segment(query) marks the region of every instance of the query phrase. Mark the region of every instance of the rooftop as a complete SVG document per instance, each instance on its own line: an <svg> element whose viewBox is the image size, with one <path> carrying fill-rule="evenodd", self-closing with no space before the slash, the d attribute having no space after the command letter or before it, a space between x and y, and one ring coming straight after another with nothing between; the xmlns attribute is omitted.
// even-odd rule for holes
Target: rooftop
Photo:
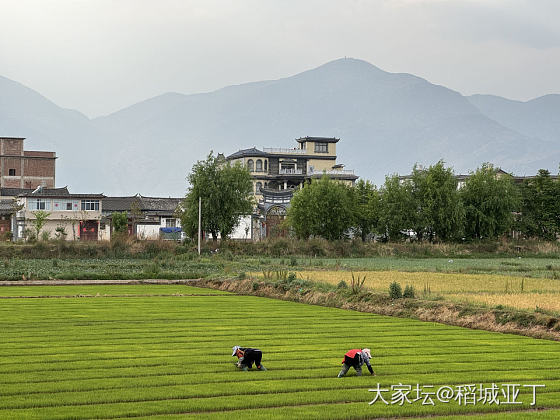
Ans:
<svg viewBox="0 0 560 420"><path fill-rule="evenodd" d="M177 208L183 199L182 198L172 197L167 198L163 197L145 197L139 194L133 196L117 197L106 197L103 201L103 212L130 211L135 207L142 212L160 212L173 213Z"/></svg>
<svg viewBox="0 0 560 420"><path fill-rule="evenodd" d="M68 186L58 188L47 188L39 187L33 190L25 189L21 193L16 195L21 197L34 198L32 197L41 198L58 198L97 199L101 199L105 197L103 194L98 194L94 193L90 194L71 194L68 190Z"/></svg>
<svg viewBox="0 0 560 420"><path fill-rule="evenodd" d="M317 142L330 143L336 143L341 139L333 137L332 138L328 137L315 137L305 136L307 137L303 137L296 139L297 142L302 143L309 141Z"/></svg>
<svg viewBox="0 0 560 420"><path fill-rule="evenodd" d="M267 153L257 149L258 148L255 147L247 149L242 149L228 156L227 157L228 161L230 159L234 159L244 157L263 157L267 156Z"/></svg>

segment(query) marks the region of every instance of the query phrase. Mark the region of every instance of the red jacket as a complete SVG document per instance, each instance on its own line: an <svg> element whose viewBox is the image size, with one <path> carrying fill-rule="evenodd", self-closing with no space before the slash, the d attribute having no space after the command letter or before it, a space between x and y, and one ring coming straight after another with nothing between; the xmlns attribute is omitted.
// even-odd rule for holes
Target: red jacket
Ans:
<svg viewBox="0 0 560 420"><path fill-rule="evenodd" d="M355 357L357 353L361 353L362 350L360 349L353 349L351 350L350 350L344 355L349 357L351 358L353 358Z"/></svg>

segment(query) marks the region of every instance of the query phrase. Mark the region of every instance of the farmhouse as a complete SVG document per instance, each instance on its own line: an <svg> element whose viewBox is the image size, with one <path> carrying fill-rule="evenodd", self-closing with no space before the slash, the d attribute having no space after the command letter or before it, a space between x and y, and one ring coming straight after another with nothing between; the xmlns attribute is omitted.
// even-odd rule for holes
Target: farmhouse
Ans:
<svg viewBox="0 0 560 420"><path fill-rule="evenodd" d="M128 235L135 236L139 239L180 239L181 235L181 228L180 221L176 215L176 211L183 198L146 197L139 194L133 196L117 197L106 197L103 201L103 218L106 222L103 234L103 239L109 239L112 231L112 214L115 212L126 212L128 220Z"/></svg>
<svg viewBox="0 0 560 420"><path fill-rule="evenodd" d="M71 194L67 187L57 188L45 188L40 186L33 190L24 190L17 195L17 202L20 207L16 213L15 228L13 232L13 240L25 239L34 233L34 222L37 218L37 213L42 211L48 214L45 225L41 228L41 235L46 235L50 238L56 238L70 240L96 240L101 239L99 233L104 227L100 224L103 194Z"/></svg>
<svg viewBox="0 0 560 420"><path fill-rule="evenodd" d="M227 156L226 161L233 163L239 163L249 169L253 182L253 191L258 204L253 215L244 216L241 220L240 227L231 237L238 239L250 239L257 240L279 233L279 225L285 217L294 192L312 179L326 176L352 186L357 178L353 170L346 170L343 165L336 162L336 146L340 139L332 137L303 137L295 140L299 144L294 148L264 148L260 150L256 148L244 149Z"/></svg>

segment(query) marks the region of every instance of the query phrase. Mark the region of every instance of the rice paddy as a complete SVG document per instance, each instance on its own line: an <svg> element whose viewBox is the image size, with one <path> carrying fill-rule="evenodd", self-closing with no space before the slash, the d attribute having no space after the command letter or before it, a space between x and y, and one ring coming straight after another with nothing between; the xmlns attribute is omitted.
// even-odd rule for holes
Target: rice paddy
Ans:
<svg viewBox="0 0 560 420"><path fill-rule="evenodd" d="M405 319L395 318L248 296L240 296L179 285L110 286L2 287L0 293L8 298L0 299L0 418L34 419L137 418L175 418L192 416L211 419L266 418L356 418L430 416L452 419L458 416L488 413L522 419L532 416L551 419L560 417L560 343ZM434 405L422 405L421 401L391 404L391 391L383 395L389 404L378 402L370 405L379 382L380 389L388 389L399 384L434 388L472 384L490 387L493 382L503 389L503 384L520 384L519 404L463 404L453 399L447 403L436 400ZM346 378L336 379L342 357L349 348L371 346L376 376L356 377L352 370ZM234 344L261 348L266 372L236 370L231 353ZM521 385L546 385L536 389L536 404L531 406L531 389ZM16 296L51 296L40 298L20 298Z"/></svg>

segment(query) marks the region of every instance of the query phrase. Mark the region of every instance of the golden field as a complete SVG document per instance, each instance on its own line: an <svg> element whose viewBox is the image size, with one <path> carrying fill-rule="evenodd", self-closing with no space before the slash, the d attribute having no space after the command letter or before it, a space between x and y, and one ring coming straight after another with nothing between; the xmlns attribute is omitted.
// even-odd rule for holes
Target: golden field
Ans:
<svg viewBox="0 0 560 420"><path fill-rule="evenodd" d="M403 288L407 285L413 286L417 292L422 293L425 287L430 289L432 293L444 294L464 292L488 293L489 292L500 293L521 292L522 282L524 292L560 292L560 280L540 278L512 277L500 275L486 274L470 274L448 273L420 272L378 271L358 271L354 272L346 271L300 271L296 273L299 278L336 284L343 280L350 285L353 273L355 277L366 277L365 287L378 291L387 291L391 283L395 281L401 284Z"/></svg>
<svg viewBox="0 0 560 420"><path fill-rule="evenodd" d="M475 293L446 294L445 297L458 302L477 302L492 306L500 305L522 309L534 309L538 308L546 310L560 312L560 293L538 293L532 292L530 293Z"/></svg>
<svg viewBox="0 0 560 420"><path fill-rule="evenodd" d="M298 278L306 280L336 284L343 280L350 286L353 274L355 278L365 278L365 288L380 292L388 292L389 286L392 282L399 282L404 290L405 285L413 285L417 297L424 296L425 291L429 291L429 295L440 295L449 300L460 302L482 303L491 306L501 305L521 309L533 309L539 308L547 310L560 312L560 280L541 278L513 277L493 274L469 274L425 272L375 271L357 271L353 272L340 270L309 270L296 272ZM262 273L251 273L258 277L262 277Z"/></svg>

